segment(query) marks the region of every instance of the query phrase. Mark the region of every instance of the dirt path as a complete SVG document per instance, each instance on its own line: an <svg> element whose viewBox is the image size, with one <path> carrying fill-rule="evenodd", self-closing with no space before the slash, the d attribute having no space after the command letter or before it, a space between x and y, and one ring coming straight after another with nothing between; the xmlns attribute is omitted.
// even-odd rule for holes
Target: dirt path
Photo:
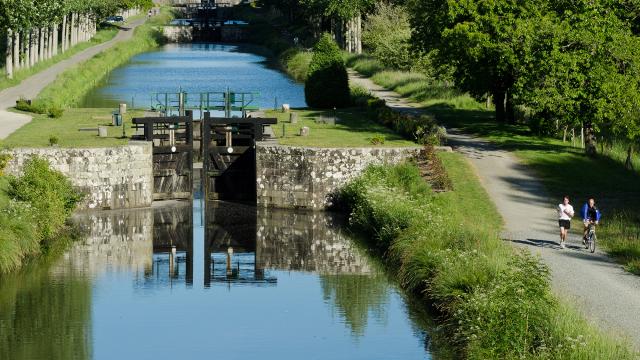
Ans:
<svg viewBox="0 0 640 360"><path fill-rule="evenodd" d="M63 60L40 72L24 80L19 84L13 87L0 91L0 139L4 139L22 126L31 121L32 117L24 114L12 113L6 110L16 105L15 104L19 98L33 99L48 85L55 80L57 76L69 68L75 65L83 62L93 57L104 50L112 47L116 44L131 38L136 27L144 23L146 19L143 18L132 23L121 29L115 37L108 41L86 49L67 59Z"/></svg>
<svg viewBox="0 0 640 360"><path fill-rule="evenodd" d="M495 203L505 222L503 238L517 246L529 249L535 254L539 254L551 270L554 293L578 306L587 318L606 330L627 338L640 350L640 277L628 273L602 252L591 254L582 247L579 230L572 229L566 250L560 249L555 207L560 200L554 201L547 195L541 182L511 153L496 148L484 140L449 129L449 144L469 159L485 188ZM419 105L405 101L400 95L381 88L370 80L350 71L350 80L370 90L374 96L388 100L387 104L398 111L419 112Z"/></svg>

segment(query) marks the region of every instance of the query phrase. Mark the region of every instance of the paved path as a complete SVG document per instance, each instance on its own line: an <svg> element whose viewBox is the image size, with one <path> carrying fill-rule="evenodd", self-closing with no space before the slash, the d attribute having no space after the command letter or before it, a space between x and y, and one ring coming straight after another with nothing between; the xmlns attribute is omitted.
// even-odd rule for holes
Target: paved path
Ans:
<svg viewBox="0 0 640 360"><path fill-rule="evenodd" d="M496 148L482 139L449 128L449 144L469 159L485 188L495 203L505 222L504 238L517 246L529 249L535 254L539 254L551 270L554 293L576 305L591 320L605 330L627 338L640 350L640 277L628 273L603 253L592 254L582 248L579 231L573 229L567 243L567 249L560 249L555 207L560 201L550 199L540 181L511 153ZM370 90L373 95L387 100L390 107L409 112L419 112L419 105L406 102L397 94L384 89L356 73L350 72L350 80Z"/></svg>
<svg viewBox="0 0 640 360"><path fill-rule="evenodd" d="M13 87L0 91L0 139L4 139L22 126L31 121L31 116L23 114L12 113L6 110L16 105L15 104L19 98L33 99L48 85L55 80L57 76L69 68L77 64L85 61L93 57L104 50L112 47L118 43L130 39L133 35L134 29L143 23L146 19L142 18L130 24L126 28L122 28L114 38L108 41L86 49L67 59L63 60L40 72L24 80L19 84Z"/></svg>

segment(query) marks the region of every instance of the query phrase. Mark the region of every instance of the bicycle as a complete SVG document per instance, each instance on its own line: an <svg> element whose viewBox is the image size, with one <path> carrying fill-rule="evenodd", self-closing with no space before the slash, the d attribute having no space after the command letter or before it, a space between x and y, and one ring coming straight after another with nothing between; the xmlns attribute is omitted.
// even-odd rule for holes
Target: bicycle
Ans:
<svg viewBox="0 0 640 360"><path fill-rule="evenodd" d="M591 254L595 252L596 242L597 238L595 230L595 225L593 222L589 222L588 229L587 237L585 241L585 248L590 250Z"/></svg>

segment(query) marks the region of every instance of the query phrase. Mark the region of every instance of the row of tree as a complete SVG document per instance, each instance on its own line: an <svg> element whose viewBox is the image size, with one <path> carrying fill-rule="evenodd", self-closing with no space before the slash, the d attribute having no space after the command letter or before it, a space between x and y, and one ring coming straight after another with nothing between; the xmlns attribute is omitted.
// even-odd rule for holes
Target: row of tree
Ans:
<svg viewBox="0 0 640 360"><path fill-rule="evenodd" d="M46 60L72 47L78 43L90 40L96 32L98 23L107 16L122 13L130 15L142 8L147 8L153 5L152 0L0 0L0 34L6 34L6 54L5 71L8 78L12 78L14 71L31 67L40 61Z"/></svg>
<svg viewBox="0 0 640 360"><path fill-rule="evenodd" d="M496 109L496 119L513 123L516 105L527 111L543 128L585 128L588 152L595 152L594 134L610 137L625 137L633 141L640 136L640 23L640 0L508 0L494 1L408 0L407 5L411 19L413 44L425 51L436 53L440 62L453 65L456 85L479 98L490 94Z"/></svg>

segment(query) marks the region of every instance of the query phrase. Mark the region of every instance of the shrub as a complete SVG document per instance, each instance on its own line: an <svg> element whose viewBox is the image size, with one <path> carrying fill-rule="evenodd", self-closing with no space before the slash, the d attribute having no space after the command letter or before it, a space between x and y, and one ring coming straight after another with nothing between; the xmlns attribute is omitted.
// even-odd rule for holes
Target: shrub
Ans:
<svg viewBox="0 0 640 360"><path fill-rule="evenodd" d="M350 103L350 94L348 76L341 54L340 50L329 34L324 34L315 46L309 69L309 73L305 82L305 99L309 107L320 108L347 107Z"/></svg>
<svg viewBox="0 0 640 360"><path fill-rule="evenodd" d="M23 99L19 99L16 103L15 107L17 110L39 114L44 114L48 111L46 106L38 102L33 102Z"/></svg>
<svg viewBox="0 0 640 360"><path fill-rule="evenodd" d="M52 118L61 118L64 112L62 109L56 106L53 106L49 108L47 112L49 117Z"/></svg>
<svg viewBox="0 0 640 360"><path fill-rule="evenodd" d="M287 50L280 55L280 62L288 74L292 77L297 81L304 82L306 79L309 72L309 67L312 57L312 53L300 50L296 48L292 48Z"/></svg>
<svg viewBox="0 0 640 360"><path fill-rule="evenodd" d="M54 235L58 230L62 228L66 220L74 209L77 203L81 200L82 196L75 191L67 178L61 172L50 169L49 164L46 160L35 157L25 163L23 176L19 178L11 177L9 181L9 194L14 200L27 203L34 209L35 222L40 235L40 240L48 239Z"/></svg>
<svg viewBox="0 0 640 360"><path fill-rule="evenodd" d="M49 145L52 146L58 145L59 141L58 137L51 135L49 138Z"/></svg>
<svg viewBox="0 0 640 360"><path fill-rule="evenodd" d="M0 176L2 176L4 175L4 171L8 163L11 159L11 155L7 154L0 154Z"/></svg>
<svg viewBox="0 0 640 360"><path fill-rule="evenodd" d="M382 145L385 143L385 139L384 135L378 134L374 136L370 139L371 145Z"/></svg>

